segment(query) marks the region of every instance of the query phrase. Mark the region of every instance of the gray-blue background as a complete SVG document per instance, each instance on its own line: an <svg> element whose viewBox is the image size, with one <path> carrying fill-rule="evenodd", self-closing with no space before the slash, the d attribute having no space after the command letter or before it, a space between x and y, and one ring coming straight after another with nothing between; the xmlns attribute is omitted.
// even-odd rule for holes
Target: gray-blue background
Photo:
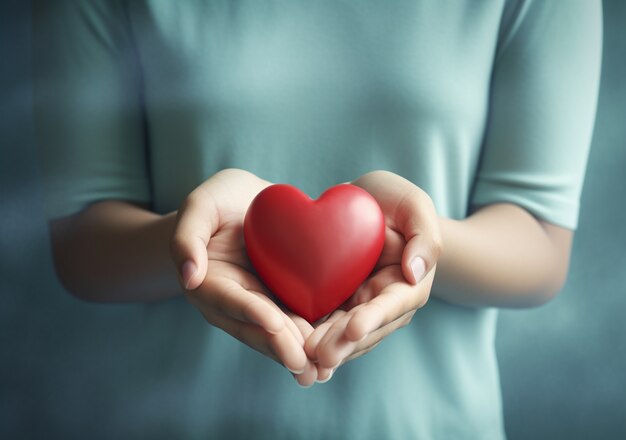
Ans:
<svg viewBox="0 0 626 440"><path fill-rule="evenodd" d="M626 20L626 1L605 1L605 44L602 83L597 122L583 198L579 230L576 236L569 280L564 291L555 301L539 309L501 312L498 341L507 430L510 439L596 439L626 437L626 322L622 315L626 307L626 180L622 169L626 166ZM120 374L113 360L119 353L115 342L131 325L130 316L122 306L99 306L78 302L62 291L55 280L41 207L41 196L31 115L29 2L3 2L0 8L0 382L0 438L93 437L96 432L105 437L107 414L116 410L104 403L124 399L97 382L101 374ZM80 400L91 407L79 415L70 409ZM104 326L111 328L109 335L95 330Z"/></svg>

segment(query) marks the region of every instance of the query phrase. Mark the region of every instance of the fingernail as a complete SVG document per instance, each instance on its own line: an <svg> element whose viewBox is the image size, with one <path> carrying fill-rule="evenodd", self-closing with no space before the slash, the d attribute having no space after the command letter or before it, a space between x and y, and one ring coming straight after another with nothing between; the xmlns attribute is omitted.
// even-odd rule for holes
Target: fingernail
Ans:
<svg viewBox="0 0 626 440"><path fill-rule="evenodd" d="M190 283L192 278L195 274L197 270L197 268L194 262L190 260L187 260L183 265L181 269L183 281L185 286L185 289L188 289Z"/></svg>
<svg viewBox="0 0 626 440"><path fill-rule="evenodd" d="M325 383L329 381L332 377L335 371L335 369L331 369L329 376L325 379L321 380L316 380L316 382L322 384L320 383Z"/></svg>
<svg viewBox="0 0 626 440"><path fill-rule="evenodd" d="M300 374L304 373L305 369L304 368L300 370L293 370L285 366L285 368L286 368L293 374Z"/></svg>
<svg viewBox="0 0 626 440"><path fill-rule="evenodd" d="M411 270L415 279L417 283L421 281L425 274L426 268L424 259L420 257L415 257L410 263Z"/></svg>

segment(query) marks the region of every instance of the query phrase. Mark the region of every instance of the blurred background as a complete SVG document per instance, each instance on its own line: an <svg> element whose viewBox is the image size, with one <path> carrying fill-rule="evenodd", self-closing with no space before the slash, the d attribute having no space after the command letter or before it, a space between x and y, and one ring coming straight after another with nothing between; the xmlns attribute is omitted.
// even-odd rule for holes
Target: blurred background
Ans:
<svg viewBox="0 0 626 440"><path fill-rule="evenodd" d="M0 229L0 438L107 438L107 423L120 418L116 413L116 403L132 395L132 378L141 376L140 368L155 360L134 358L133 343L143 340L135 336L137 310L127 306L90 305L74 299L60 288L54 275L43 212L31 110L29 2L0 2ZM602 81L597 119L568 284L557 299L540 309L501 312L497 344L501 369L506 427L509 439L601 439L626 438L626 319L622 316L626 308L626 91L626 1L604 0L605 33ZM120 376L119 387L103 387L102 375Z"/></svg>

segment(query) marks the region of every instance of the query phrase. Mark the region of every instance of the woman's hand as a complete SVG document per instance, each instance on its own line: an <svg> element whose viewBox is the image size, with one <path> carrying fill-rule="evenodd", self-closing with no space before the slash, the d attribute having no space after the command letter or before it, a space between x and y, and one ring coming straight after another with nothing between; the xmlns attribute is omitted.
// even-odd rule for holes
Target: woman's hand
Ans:
<svg viewBox="0 0 626 440"><path fill-rule="evenodd" d="M319 381L328 380L336 368L343 363L367 353L391 333L409 323L416 310L424 306L429 297L437 261L442 251L442 246L438 217L431 200L425 192L407 180L390 172L376 171L364 175L352 183L366 190L377 200L385 216L386 234L384 249L375 270L341 309L334 312L316 328L306 341L305 350L310 359L317 363Z"/></svg>
<svg viewBox="0 0 626 440"><path fill-rule="evenodd" d="M242 170L228 169L216 174L193 191L184 202L178 212L177 224L171 242L171 253L178 269L179 280L190 302L199 308L206 320L249 346L282 364L292 372L300 385L309 386L317 379L317 368L308 360L303 348L306 339L313 331L313 327L302 318L282 310L269 298L270 294L254 274L246 254L242 233L245 214L254 197L270 183Z"/></svg>

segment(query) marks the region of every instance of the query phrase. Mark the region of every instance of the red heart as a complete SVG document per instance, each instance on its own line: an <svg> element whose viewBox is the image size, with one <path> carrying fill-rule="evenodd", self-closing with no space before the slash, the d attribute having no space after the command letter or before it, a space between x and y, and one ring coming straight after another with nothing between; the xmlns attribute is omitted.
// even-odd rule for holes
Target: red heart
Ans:
<svg viewBox="0 0 626 440"><path fill-rule="evenodd" d="M316 200L311 199L297 188L286 184L277 184L268 187L258 194L249 207L244 222L244 237L248 255L260 278L282 303L309 322L313 322L334 310L350 297L371 272L379 258L384 244L385 228L383 213L374 198L364 190L351 184L342 184L329 188Z"/></svg>

